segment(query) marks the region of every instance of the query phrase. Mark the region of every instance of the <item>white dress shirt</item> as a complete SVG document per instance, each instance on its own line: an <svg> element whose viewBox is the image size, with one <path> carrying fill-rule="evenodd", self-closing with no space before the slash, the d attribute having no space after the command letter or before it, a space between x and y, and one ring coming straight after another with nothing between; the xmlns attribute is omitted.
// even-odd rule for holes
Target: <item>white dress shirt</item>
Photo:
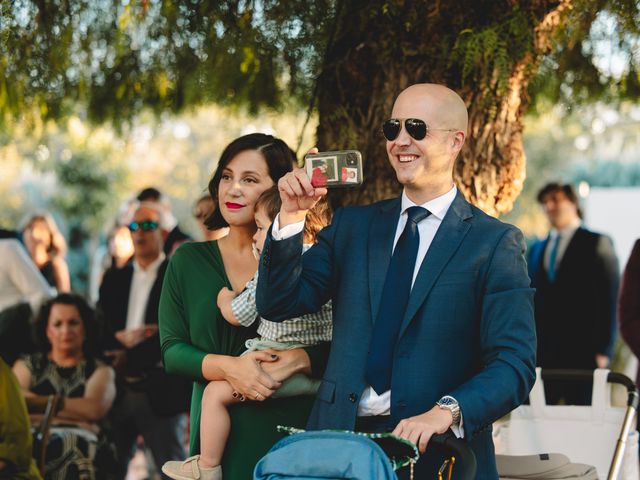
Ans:
<svg viewBox="0 0 640 480"><path fill-rule="evenodd" d="M18 240L14 239L0 239L0 311L23 302L28 302L33 312L37 312L42 302L55 295L57 291L49 285Z"/></svg>
<svg viewBox="0 0 640 480"><path fill-rule="evenodd" d="M581 226L581 219L577 219L566 227L560 230L554 229L551 230L549 236L549 240L545 249L543 261L545 271L549 272L552 246L558 236L560 237L556 254L554 269L556 272L561 262L563 257L570 242L578 228Z"/></svg>
<svg viewBox="0 0 640 480"><path fill-rule="evenodd" d="M448 192L419 206L431 211L431 215L417 224L420 237L420 242L413 274L412 287L418 274L421 265L443 219L456 196L457 190L454 184ZM363 392L358 408L358 416L390 415L390 400L391 394L390 390L378 395L369 385ZM283 240L303 231L304 221L288 225L279 229L279 214L273 221L272 235L275 240ZM417 205L407 197L406 193L403 191L401 199L401 213L397 224L393 247L394 248L406 224L408 216L407 209ZM463 436L461 420L460 429L455 429L454 433L459 437Z"/></svg>
<svg viewBox="0 0 640 480"><path fill-rule="evenodd" d="M128 304L126 324L126 330L132 330L144 326L145 322L145 313L150 293L157 276L158 270L165 258L165 254L161 252L160 256L152 263L144 269L135 259L133 262L133 273Z"/></svg>

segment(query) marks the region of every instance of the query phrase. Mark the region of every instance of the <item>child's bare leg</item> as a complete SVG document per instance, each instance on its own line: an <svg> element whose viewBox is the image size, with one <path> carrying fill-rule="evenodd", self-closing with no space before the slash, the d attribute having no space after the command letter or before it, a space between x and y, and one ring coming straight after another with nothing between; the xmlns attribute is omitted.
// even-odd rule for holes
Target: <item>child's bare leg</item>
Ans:
<svg viewBox="0 0 640 480"><path fill-rule="evenodd" d="M227 381L212 381L205 388L202 399L201 410L200 433L200 442L201 448L199 464L205 468L213 467L221 464L221 460L230 431L231 425L230 416L226 407L240 401L233 397L233 389Z"/></svg>

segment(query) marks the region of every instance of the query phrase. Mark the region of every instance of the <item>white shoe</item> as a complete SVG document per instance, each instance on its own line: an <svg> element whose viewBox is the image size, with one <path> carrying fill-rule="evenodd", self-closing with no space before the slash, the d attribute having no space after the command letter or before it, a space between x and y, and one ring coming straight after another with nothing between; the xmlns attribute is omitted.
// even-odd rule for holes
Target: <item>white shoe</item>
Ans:
<svg viewBox="0 0 640 480"><path fill-rule="evenodd" d="M222 470L220 465L210 468L206 468L199 466L198 461L201 455L195 455L183 461L170 461L165 463L162 467L162 472L169 477L176 480L222 480ZM184 466L189 466L190 468L185 469Z"/></svg>

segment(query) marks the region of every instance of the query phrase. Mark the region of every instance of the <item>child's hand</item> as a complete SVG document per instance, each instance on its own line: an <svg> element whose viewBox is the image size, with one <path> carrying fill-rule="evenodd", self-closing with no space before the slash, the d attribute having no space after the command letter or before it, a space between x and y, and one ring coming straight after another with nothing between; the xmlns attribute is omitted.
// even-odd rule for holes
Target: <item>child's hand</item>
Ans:
<svg viewBox="0 0 640 480"><path fill-rule="evenodd" d="M237 295L235 292L224 286L219 292L217 298L217 306L222 309L222 308L227 306Z"/></svg>
<svg viewBox="0 0 640 480"><path fill-rule="evenodd" d="M219 292L217 298L217 305L221 312L224 319L230 324L234 326L241 326L238 320L233 313L232 302L238 294L231 290L225 287L223 287Z"/></svg>

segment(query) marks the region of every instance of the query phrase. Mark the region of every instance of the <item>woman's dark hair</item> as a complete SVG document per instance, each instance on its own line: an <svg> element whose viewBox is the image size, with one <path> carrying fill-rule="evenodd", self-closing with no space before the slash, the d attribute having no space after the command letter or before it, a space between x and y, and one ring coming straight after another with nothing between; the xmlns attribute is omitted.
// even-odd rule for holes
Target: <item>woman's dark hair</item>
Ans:
<svg viewBox="0 0 640 480"><path fill-rule="evenodd" d="M51 350L51 345L47 337L46 332L51 310L54 305L59 304L75 306L78 311L84 327L85 335L85 340L83 346L83 350L84 354L87 359L96 357L99 353L98 348L98 336L99 330L94 311L83 297L74 293L62 293L44 303L39 311L35 324L35 334L37 345L43 353Z"/></svg>
<svg viewBox="0 0 640 480"><path fill-rule="evenodd" d="M294 153L285 142L270 135L259 133L252 133L233 140L224 150L219 160L218 165L208 185L208 189L213 199L218 201L218 189L223 171L231 160L241 152L249 150L256 150L262 153L267 164L269 176L275 183L288 172L293 170L296 158ZM211 231L228 226L221 213L218 204L212 214L206 219L205 224Z"/></svg>

